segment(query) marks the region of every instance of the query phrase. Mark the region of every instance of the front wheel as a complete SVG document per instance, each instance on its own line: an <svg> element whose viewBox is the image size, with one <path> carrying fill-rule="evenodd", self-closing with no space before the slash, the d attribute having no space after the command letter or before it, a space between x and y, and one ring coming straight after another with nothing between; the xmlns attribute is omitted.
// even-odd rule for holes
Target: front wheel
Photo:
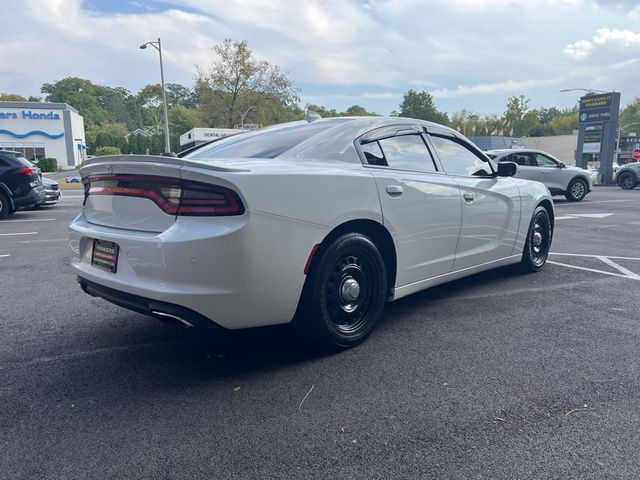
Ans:
<svg viewBox="0 0 640 480"><path fill-rule="evenodd" d="M583 180L578 178L571 181L568 187L567 192L565 196L569 201L579 201L583 200L587 193L588 189L586 182Z"/></svg>
<svg viewBox="0 0 640 480"><path fill-rule="evenodd" d="M538 206L535 210L531 221L526 240L521 265L525 272L536 272L542 269L546 262L550 249L552 237L552 227L548 211L542 206Z"/></svg>
<svg viewBox="0 0 640 480"><path fill-rule="evenodd" d="M337 349L352 347L362 342L370 334L381 317L387 298L387 279L385 265L380 253L373 242L367 237L358 233L351 233L340 236L324 250L312 269L302 299L302 307L293 324L301 335L324 348Z"/></svg>
<svg viewBox="0 0 640 480"><path fill-rule="evenodd" d="M633 174L629 172L625 172L617 178L617 182L619 186L623 189L631 189L635 188L636 184L635 178Z"/></svg>

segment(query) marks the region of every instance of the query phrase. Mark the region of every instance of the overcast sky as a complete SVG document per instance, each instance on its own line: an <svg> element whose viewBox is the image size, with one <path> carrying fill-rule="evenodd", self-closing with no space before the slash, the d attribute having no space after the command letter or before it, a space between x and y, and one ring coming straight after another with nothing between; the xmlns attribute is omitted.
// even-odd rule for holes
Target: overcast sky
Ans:
<svg viewBox="0 0 640 480"><path fill-rule="evenodd" d="M636 1L574 0L219 0L2 0L1 15L3 30L0 40L0 91L27 95L38 94L41 84L70 76L84 77L100 84L125 87L135 93L147 83L159 83L156 51L137 49L143 42L162 37L166 81L192 85L196 65L205 67L215 60L210 46L226 38L247 40L255 54L283 68L302 91L302 103L316 103L341 110L355 103L384 115L397 108L403 92L411 88L431 91L439 108L450 113L465 108L481 113L503 113L508 96L523 94L531 98L533 106L573 106L581 92L559 93L560 89L577 87L621 91L624 105L640 94L640 3Z"/></svg>

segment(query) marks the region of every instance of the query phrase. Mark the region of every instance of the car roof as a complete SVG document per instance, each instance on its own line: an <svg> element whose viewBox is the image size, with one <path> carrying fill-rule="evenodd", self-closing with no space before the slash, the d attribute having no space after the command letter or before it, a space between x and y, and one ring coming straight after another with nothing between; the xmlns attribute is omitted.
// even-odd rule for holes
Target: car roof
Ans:
<svg viewBox="0 0 640 480"><path fill-rule="evenodd" d="M243 133L237 135L258 136L264 133L275 132L293 127L303 127L308 125L311 130L318 130L299 143L277 156L281 157L297 157L333 159L346 161L352 163L360 163L359 158L354 148L353 140L375 129L400 125L422 126L427 130L464 138L460 133L448 127L433 122L403 117L355 116L357 117L334 117L318 119L311 122L305 120L283 123ZM224 137L179 153L179 157L195 161L209 160L203 156L197 159L199 149L219 141L224 141ZM326 128L313 128L326 123Z"/></svg>

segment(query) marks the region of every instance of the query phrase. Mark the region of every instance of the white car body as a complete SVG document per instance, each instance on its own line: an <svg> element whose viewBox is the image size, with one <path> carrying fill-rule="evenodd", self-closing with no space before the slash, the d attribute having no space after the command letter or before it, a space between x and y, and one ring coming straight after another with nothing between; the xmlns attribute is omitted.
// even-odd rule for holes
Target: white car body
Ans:
<svg viewBox="0 0 640 480"><path fill-rule="evenodd" d="M589 193L593 184L592 175L589 171L578 167L566 165L548 153L539 150L523 149L502 149L485 152L496 162L505 161L513 161L518 164L517 178L542 182L548 188L552 195L564 195L571 190L572 183L579 179L584 181L585 190L583 196Z"/></svg>
<svg viewBox="0 0 640 480"><path fill-rule="evenodd" d="M395 300L422 289L499 266L520 262L534 208L544 204L553 220L553 205L548 191L542 184L508 177L454 176L441 171L434 173L400 170L363 164L354 140L379 127L434 129L468 142L453 130L432 123L402 118L350 118L323 130L274 158L238 158L224 159L178 158L130 155L102 157L86 162L80 171L84 180L100 175L148 175L214 184L234 190L245 207L244 214L232 216L177 216L166 214L150 199L125 196L87 195L82 213L70 224L70 243L76 255L71 264L85 290L126 306L127 297L118 301L110 295L131 295L150 302L145 312L162 314L165 303L184 307L225 328L233 329L287 323L294 317L306 279L306 268L316 247L337 231L374 230L392 241L392 250L384 250L385 261L397 264L389 288L389 300ZM91 261L94 239L116 243L120 247L116 273L94 267ZM307 123L296 122L240 135L253 135ZM309 125L333 121L326 118Z"/></svg>

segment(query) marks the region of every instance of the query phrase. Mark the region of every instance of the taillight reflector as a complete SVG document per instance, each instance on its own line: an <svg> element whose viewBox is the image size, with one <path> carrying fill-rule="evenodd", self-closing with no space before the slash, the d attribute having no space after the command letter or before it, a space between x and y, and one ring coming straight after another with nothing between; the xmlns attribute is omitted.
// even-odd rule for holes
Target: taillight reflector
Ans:
<svg viewBox="0 0 640 480"><path fill-rule="evenodd" d="M19 173L26 175L31 175L31 174L36 172L36 167L24 167L19 170Z"/></svg>
<svg viewBox="0 0 640 480"><path fill-rule="evenodd" d="M190 216L217 216L240 215L244 213L244 206L235 192L225 187L199 182L165 177L124 174L122 175L97 175L88 177L82 180L85 186L85 202L87 197L94 195L102 195L125 196L150 199L167 214Z"/></svg>

